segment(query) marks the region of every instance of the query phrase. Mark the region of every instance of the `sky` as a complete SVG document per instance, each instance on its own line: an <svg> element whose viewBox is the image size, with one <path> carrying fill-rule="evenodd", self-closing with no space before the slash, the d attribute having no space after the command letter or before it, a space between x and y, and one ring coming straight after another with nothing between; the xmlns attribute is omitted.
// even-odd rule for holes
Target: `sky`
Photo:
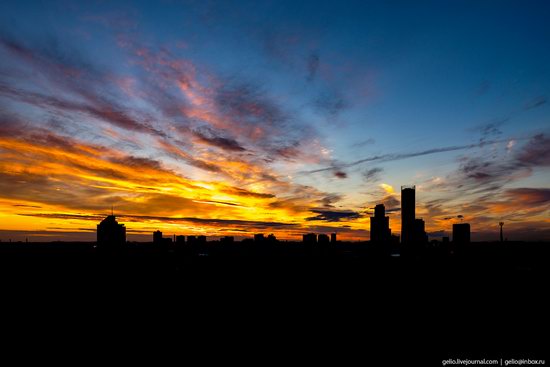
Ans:
<svg viewBox="0 0 550 367"><path fill-rule="evenodd" d="M498 240L498 223L503 220L505 235L509 240L550 240L550 25L550 4L545 1L167 1L7 1L0 2L0 241L94 240L97 223L112 211L127 226L128 240L149 240L154 229L171 234L248 237L256 233L274 233L279 239L298 240L304 232L337 233L341 240L369 240L369 219L376 204L385 204L393 234L400 232L400 186L416 185L416 217L424 219L430 239L451 235L452 223L470 222L473 240Z"/></svg>

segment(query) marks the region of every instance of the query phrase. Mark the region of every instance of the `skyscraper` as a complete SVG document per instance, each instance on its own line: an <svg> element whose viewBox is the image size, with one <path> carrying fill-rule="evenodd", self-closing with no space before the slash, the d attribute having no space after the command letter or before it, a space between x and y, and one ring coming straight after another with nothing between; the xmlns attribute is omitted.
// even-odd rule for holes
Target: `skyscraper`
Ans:
<svg viewBox="0 0 550 367"><path fill-rule="evenodd" d="M374 216L370 218L370 238L371 242L388 242L391 237L391 231L389 227L389 217L385 215L385 206L382 204L375 205Z"/></svg>
<svg viewBox="0 0 550 367"><path fill-rule="evenodd" d="M97 225L97 243L99 247L112 246L123 246L126 242L126 229L124 225L117 222L115 215L109 215Z"/></svg>
<svg viewBox="0 0 550 367"><path fill-rule="evenodd" d="M419 218L414 220L414 229L413 240L415 244L419 245L424 243L424 244L428 242L428 238L426 233L425 230L425 223L423 219Z"/></svg>
<svg viewBox="0 0 550 367"><path fill-rule="evenodd" d="M158 231L153 232L153 243L156 244L162 244L163 240L163 234L160 230L156 230Z"/></svg>
<svg viewBox="0 0 550 367"><path fill-rule="evenodd" d="M401 243L411 243L414 241L415 225L415 186L402 186L401 189Z"/></svg>

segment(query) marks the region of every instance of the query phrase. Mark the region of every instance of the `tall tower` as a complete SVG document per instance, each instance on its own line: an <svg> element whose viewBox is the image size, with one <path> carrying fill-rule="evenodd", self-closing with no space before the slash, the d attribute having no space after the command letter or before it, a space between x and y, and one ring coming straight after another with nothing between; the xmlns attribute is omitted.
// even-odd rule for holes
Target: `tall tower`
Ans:
<svg viewBox="0 0 550 367"><path fill-rule="evenodd" d="M504 222L499 222L500 230L500 242L503 242L504 241L503 236L503 228Z"/></svg>
<svg viewBox="0 0 550 367"><path fill-rule="evenodd" d="M112 247L121 246L126 243L126 229L124 225L117 222L114 215L108 216L97 225L97 245L100 247Z"/></svg>
<svg viewBox="0 0 550 367"><path fill-rule="evenodd" d="M415 186L402 186L401 189L401 243L411 243L414 241L415 225Z"/></svg>
<svg viewBox="0 0 550 367"><path fill-rule="evenodd" d="M391 231L389 227L389 217L385 216L385 207L382 203L375 206L374 212L374 216L370 218L370 238L371 242L389 242L391 238Z"/></svg>

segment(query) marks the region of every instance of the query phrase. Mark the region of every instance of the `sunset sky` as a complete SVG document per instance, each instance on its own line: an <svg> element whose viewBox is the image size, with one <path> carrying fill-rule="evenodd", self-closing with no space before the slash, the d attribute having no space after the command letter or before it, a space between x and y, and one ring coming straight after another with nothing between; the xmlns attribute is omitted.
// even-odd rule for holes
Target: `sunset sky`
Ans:
<svg viewBox="0 0 550 367"><path fill-rule="evenodd" d="M128 240L149 240L155 229L171 234L248 237L255 233L275 233L279 239L299 239L304 232L337 233L340 239L369 240L369 217L375 204L385 203L393 233L400 232L400 185L416 185L417 216L424 219L431 239L450 235L452 224L462 220L471 224L473 240L497 240L499 221L504 221L505 236L514 240L550 240L550 3L546 1L333 1L35 1L0 1L0 240L95 240L95 226L113 207L119 221L128 227Z"/></svg>

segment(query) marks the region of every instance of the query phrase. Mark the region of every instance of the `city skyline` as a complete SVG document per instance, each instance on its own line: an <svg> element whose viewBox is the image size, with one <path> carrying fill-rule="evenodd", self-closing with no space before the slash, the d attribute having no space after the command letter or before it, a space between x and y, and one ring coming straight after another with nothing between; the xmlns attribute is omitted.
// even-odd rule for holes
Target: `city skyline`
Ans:
<svg viewBox="0 0 550 367"><path fill-rule="evenodd" d="M500 222L504 223L504 236L510 240L550 241L550 94L549 5L542 2L465 2L441 5L434 1L394 6L368 2L327 3L305 2L127 2L78 4L63 2L6 1L0 4L0 240L95 241L96 225L112 211L125 225L128 240L146 241L156 229L170 235L248 238L257 233L274 233L280 240L297 240L307 233L337 233L340 241L368 241L376 204L384 204L392 234L401 234L401 185L416 186L416 208L405 227L424 226L429 239L451 236L455 224L470 223L472 241L499 241Z"/></svg>

